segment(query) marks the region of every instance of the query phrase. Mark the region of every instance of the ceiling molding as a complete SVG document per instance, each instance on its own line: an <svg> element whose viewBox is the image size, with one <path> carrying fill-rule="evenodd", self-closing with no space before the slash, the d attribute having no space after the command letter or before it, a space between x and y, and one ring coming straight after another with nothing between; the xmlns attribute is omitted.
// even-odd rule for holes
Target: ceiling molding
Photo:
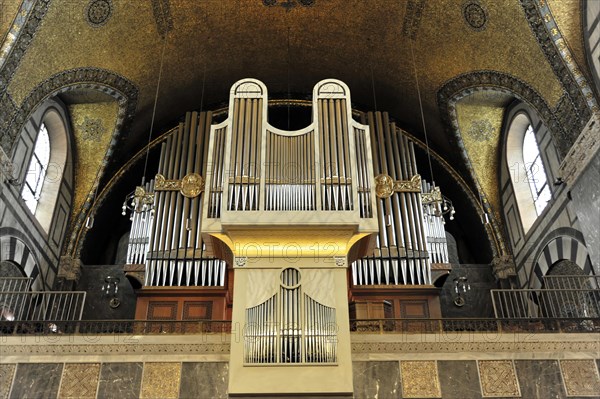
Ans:
<svg viewBox="0 0 600 399"><path fill-rule="evenodd" d="M37 0L36 4L30 12L26 21L18 32L18 36L9 51L10 51L4 62L0 68L0 94L4 94L19 64L26 51L36 34L41 21L46 14L49 5L52 0Z"/></svg>
<svg viewBox="0 0 600 399"><path fill-rule="evenodd" d="M93 195L103 175L108 162L113 154L117 140L121 134L132 121L137 107L138 95L139 90L131 81L111 71L97 68L78 68L64 71L50 77L37 85L27 96L20 107L16 107L5 134L2 138L2 147L7 146L10 151L23 127L30 116L40 104L48 98L62 92L82 89L99 91L109 95L117 100L119 107L115 128L108 148L89 193L76 218L71 224L72 228L64 253L69 254L73 248L93 200Z"/></svg>
<svg viewBox="0 0 600 399"><path fill-rule="evenodd" d="M459 148L472 182L483 201L483 206L491 221L492 228L500 244L503 253L508 253L508 247L501 221L497 219L482 188L472 165L461 137L456 111L456 104L460 99L477 91L494 90L510 94L529 104L534 108L551 132L555 143L565 143L565 135L554 114L546 102L537 91L524 82L510 75L495 71L477 71L460 75L444 84L438 91L437 98L440 114L443 122L456 142Z"/></svg>
<svg viewBox="0 0 600 399"><path fill-rule="evenodd" d="M556 142L561 158L565 157L569 149L575 142L577 138L592 115L592 108L597 108L596 102L584 76L578 68L561 34L545 0L520 0L525 16L534 35L541 49L560 83L565 89L566 97L562 98L555 111L556 116L563 129L564 139Z"/></svg>

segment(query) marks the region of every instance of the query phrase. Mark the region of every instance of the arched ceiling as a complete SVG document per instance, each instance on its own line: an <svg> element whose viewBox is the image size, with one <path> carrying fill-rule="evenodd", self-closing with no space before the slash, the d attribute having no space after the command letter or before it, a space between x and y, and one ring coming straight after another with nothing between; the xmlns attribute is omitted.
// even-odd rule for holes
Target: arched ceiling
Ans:
<svg viewBox="0 0 600 399"><path fill-rule="evenodd" d="M355 103L374 109L373 87L378 109L388 111L406 126L421 130L411 48L414 52L427 119L433 139L438 148L450 151L438 114L436 92L445 82L459 75L479 70L492 70L509 74L529 84L554 108L564 90L547 61L526 19L519 0L479 1L486 14L484 29L476 31L465 19L465 2L454 0L421 1L355 0L276 1L272 0L155 0L149 1L101 0L112 6L111 14L103 25L95 27L88 22L86 12L89 1L52 0L37 32L9 85L9 92L17 105L44 79L63 70L87 66L110 70L130 80L139 90L138 106L126 147L136 147L139 138L145 135L158 74L164 18L156 15L166 15L172 26L167 35L166 57L158 114L159 126L165 125L187 110L199 107L204 74L206 70L204 105L227 100L229 86L238 79L249 76L264 80L271 93L310 93L315 82L328 77L338 78L349 84ZM565 24L572 32L571 22L577 28L581 21L574 15ZM8 12L13 11L16 1L9 1Z"/></svg>
<svg viewBox="0 0 600 399"><path fill-rule="evenodd" d="M0 61L0 101L13 107L15 116L44 88L70 84L78 79L76 74L60 83L65 70L97 68L111 72L110 79L101 74L94 82L115 88L115 74L126 80L132 114L127 116L112 162L112 169L123 163L147 142L163 44L166 39L163 75L159 94L154 136L170 127L188 110L206 108L227 102L230 86L240 78L252 77L262 80L274 96L285 97L289 91L309 96L315 83L324 78L339 78L349 85L354 103L361 109L388 111L399 125L421 137L423 133L415 74L417 70L428 135L433 147L459 170L467 171L448 123L446 102L439 100L440 90L449 82L467 83L464 87L491 86L510 91L498 76L507 77L538 96L559 121L566 94L570 80L564 76L560 57L544 37L542 11L548 2L576 64L585 76L589 76L582 44L580 0L157 0L4 0L0 28L4 51ZM60 97L69 105L99 103L98 113L106 116L106 98L81 91ZM512 97L503 94L498 102L491 96L473 97L483 107L503 108ZM96 120L94 106L78 107L78 119L85 120L84 111ZM480 118L472 106L460 121L464 125L471 125L469 118ZM5 126L19 120L6 109L0 117ZM9 30L20 26L27 36L19 42ZM478 82L477 71L488 71L493 81ZM492 129L497 132L501 121L496 111ZM33 9L27 21L19 10ZM95 162L99 166L104 154L99 150ZM78 126L72 126L76 135L83 134ZM106 129L119 125L104 122Z"/></svg>

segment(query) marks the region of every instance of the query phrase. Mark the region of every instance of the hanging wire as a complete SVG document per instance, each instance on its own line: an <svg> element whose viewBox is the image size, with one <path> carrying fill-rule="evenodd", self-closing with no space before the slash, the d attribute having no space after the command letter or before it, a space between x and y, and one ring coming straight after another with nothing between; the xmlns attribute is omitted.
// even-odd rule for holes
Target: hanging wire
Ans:
<svg viewBox="0 0 600 399"><path fill-rule="evenodd" d="M290 101L291 97L290 88L290 28L288 25L287 32L287 95L288 99L287 103L287 129L290 130Z"/></svg>
<svg viewBox="0 0 600 399"><path fill-rule="evenodd" d="M426 126L423 107L422 101L419 84L418 76L415 59L413 42L414 41L410 40L411 46L410 45L411 51L412 61L414 72L415 78L418 97L420 111L424 135L427 154L430 173L433 187L435 187L435 181L432 166L430 151Z"/></svg>
<svg viewBox="0 0 600 399"><path fill-rule="evenodd" d="M151 120L150 130L148 135L147 148L145 159L144 168L141 185L143 186L145 183L145 178L146 174L149 155L151 139L155 120L157 105L158 98L162 76L164 61L164 57L166 49L167 39L168 35L168 31L166 31L163 39L163 43L160 62L159 72L155 95Z"/></svg>
<svg viewBox="0 0 600 399"><path fill-rule="evenodd" d="M371 80L372 86L372 90L374 106L374 111L377 112L377 103L376 96L375 83L374 79L373 66L371 62L370 67Z"/></svg>

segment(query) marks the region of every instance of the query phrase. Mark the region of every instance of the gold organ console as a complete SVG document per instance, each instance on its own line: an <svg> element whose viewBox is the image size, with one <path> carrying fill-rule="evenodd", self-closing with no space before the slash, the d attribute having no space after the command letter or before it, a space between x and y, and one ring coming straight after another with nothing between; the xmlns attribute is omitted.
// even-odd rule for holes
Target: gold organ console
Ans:
<svg viewBox="0 0 600 399"><path fill-rule="evenodd" d="M142 190L154 194L154 206L133 213L127 263L144 265L144 285L138 292L136 319L232 319L233 325L229 373L229 395L308 394L352 395L349 318L426 317L439 315L438 289L432 286L432 264L448 263L443 217L437 209L436 190L418 175L412 141L381 112L367 113L359 123L352 116L349 87L333 78L319 82L313 89L312 124L302 129L288 132L269 125L267 87L256 79L242 79L231 87L227 120L213 125L211 112L187 113L184 123L162 143L157 177ZM402 314L405 309L418 309L414 314ZM262 367L271 367L270 373L262 373Z"/></svg>

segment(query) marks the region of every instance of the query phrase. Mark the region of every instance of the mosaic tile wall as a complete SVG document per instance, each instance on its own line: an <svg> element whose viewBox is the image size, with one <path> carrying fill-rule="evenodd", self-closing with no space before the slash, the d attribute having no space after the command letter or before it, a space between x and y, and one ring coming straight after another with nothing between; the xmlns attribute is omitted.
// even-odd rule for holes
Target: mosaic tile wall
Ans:
<svg viewBox="0 0 600 399"><path fill-rule="evenodd" d="M600 398L600 360L450 360L446 361L426 360L396 361L355 361L353 365L355 398L445 398L449 399L494 398ZM50 363L0 364L0 399L51 398L93 399L98 398L161 398L227 398L228 366L226 362L142 362L136 363Z"/></svg>

